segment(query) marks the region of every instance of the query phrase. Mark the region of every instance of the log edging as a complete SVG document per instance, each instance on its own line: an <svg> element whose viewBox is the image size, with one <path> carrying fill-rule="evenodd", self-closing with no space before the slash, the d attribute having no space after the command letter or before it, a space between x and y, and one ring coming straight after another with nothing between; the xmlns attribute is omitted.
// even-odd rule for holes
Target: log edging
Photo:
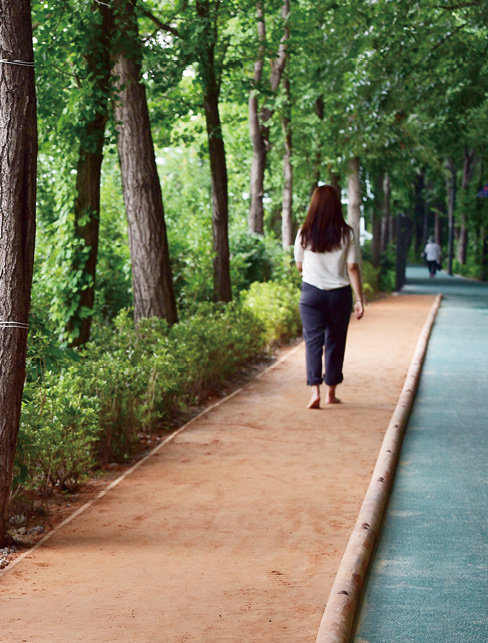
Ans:
<svg viewBox="0 0 488 643"><path fill-rule="evenodd" d="M442 298L440 292L436 297L420 334L399 399L385 434L375 467L354 528L337 572L324 612L316 639L316 643L348 643L350 638L362 589L373 550L381 529L383 517L391 490L403 438L415 397L430 336Z"/></svg>

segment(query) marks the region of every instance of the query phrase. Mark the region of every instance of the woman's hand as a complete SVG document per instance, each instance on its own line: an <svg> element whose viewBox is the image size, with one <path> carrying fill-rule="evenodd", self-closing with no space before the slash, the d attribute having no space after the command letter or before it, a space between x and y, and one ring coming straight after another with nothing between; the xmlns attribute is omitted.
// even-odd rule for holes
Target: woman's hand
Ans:
<svg viewBox="0 0 488 643"><path fill-rule="evenodd" d="M361 274L359 266L356 262L352 264L348 263L347 268L355 300L354 309L355 315L358 320L362 318L364 314L363 294L362 285Z"/></svg>
<svg viewBox="0 0 488 643"><path fill-rule="evenodd" d="M358 320L362 318L364 314L364 308L363 304L361 300L357 300L354 305L354 310L357 321Z"/></svg>

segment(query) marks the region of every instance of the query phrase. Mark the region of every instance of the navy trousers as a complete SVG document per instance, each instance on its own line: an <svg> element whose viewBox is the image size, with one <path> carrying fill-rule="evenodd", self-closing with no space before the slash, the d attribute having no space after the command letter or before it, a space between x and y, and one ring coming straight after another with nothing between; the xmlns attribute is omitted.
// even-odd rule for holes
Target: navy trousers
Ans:
<svg viewBox="0 0 488 643"><path fill-rule="evenodd" d="M311 386L320 384L324 381L329 386L337 385L343 381L343 375L342 371L347 332L352 306L352 295L350 286L329 290L322 290L302 281L300 304L300 311L306 348L306 358L307 384ZM323 374L323 359L325 347L325 374Z"/></svg>

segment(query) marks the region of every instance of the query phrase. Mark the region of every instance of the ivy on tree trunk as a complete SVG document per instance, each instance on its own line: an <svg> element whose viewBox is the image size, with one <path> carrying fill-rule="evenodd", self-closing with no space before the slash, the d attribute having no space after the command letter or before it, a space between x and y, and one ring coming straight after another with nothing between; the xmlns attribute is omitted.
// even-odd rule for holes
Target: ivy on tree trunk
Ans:
<svg viewBox="0 0 488 643"><path fill-rule="evenodd" d="M72 344L77 347L89 341L95 292L96 271L99 240L101 165L103 160L103 149L108 112L108 101L110 89L111 58L110 51L110 34L112 30L112 12L106 5L94 2L93 10L100 13L100 22L94 30L88 44L86 57L89 80L92 84L93 118L84 124L80 139L80 145L77 171L75 209L75 235L87 249L88 253L82 266L72 267L83 271L82 282L83 286L79 296L78 305L68 323L68 329L73 339Z"/></svg>

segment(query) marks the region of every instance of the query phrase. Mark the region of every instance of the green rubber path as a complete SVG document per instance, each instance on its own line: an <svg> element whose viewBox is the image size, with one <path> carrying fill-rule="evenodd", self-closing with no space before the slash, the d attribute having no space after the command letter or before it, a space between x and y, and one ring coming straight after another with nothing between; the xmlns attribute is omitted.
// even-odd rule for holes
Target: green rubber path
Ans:
<svg viewBox="0 0 488 643"><path fill-rule="evenodd" d="M441 274L430 280L424 267L408 269L404 293L443 293L443 300L431 336L416 399L406 432L392 494L379 543L372 562L353 638L354 642L385 643L488 643L488 285Z"/></svg>

